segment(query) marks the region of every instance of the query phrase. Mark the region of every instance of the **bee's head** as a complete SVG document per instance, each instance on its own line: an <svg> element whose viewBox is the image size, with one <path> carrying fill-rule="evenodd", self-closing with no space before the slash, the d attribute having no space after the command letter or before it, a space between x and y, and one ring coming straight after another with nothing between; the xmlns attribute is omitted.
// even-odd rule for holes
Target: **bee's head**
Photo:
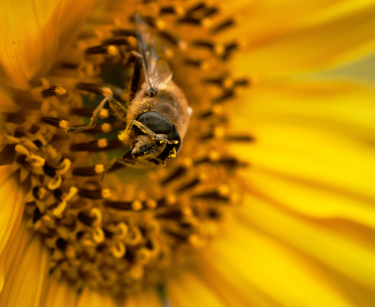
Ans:
<svg viewBox="0 0 375 307"><path fill-rule="evenodd" d="M151 130L158 136L164 139L179 141L177 144L168 144L162 143L156 140L153 140L136 128L135 131L136 138L132 152L132 153L135 157L140 156L159 159L163 161L169 158L175 157L181 147L181 138L175 126L167 119L162 115L154 111L150 111L139 114L136 119Z"/></svg>

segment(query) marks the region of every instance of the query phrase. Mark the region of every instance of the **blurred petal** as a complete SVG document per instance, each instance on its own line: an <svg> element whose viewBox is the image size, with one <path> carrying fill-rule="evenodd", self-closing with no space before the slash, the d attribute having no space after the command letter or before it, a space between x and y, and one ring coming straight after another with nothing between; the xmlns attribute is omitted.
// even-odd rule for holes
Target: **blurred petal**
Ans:
<svg viewBox="0 0 375 307"><path fill-rule="evenodd" d="M11 175L13 174L13 169L12 165L7 165L3 166L0 166L0 239L0 292L4 285L4 264L5 258L12 244L13 238L14 238L20 223L22 217L24 206L23 199L24 201L24 194L20 186L16 177Z"/></svg>
<svg viewBox="0 0 375 307"><path fill-rule="evenodd" d="M155 290L147 289L149 290L143 290L142 292L131 295L127 298L124 307L163 307L163 306L159 297Z"/></svg>
<svg viewBox="0 0 375 307"><path fill-rule="evenodd" d="M337 217L350 218L375 229L374 207L375 197L374 181L375 167L372 144L375 133L375 92L360 86L347 83L304 82L285 83L255 87L248 94L248 106L235 105L231 113L233 117L233 129L238 130L246 126L249 132L257 137L254 144L246 147L234 144L231 149L244 159L252 161L252 168L248 175L248 185L252 193L265 195L284 206L302 213L318 217Z"/></svg>
<svg viewBox="0 0 375 307"><path fill-rule="evenodd" d="M91 9L92 0L78 1L71 0L67 1L58 0L46 1L37 0L29 1L23 0L19 1L3 0L0 5L0 27L2 30L0 36L0 81L19 89L28 89L30 80L46 73L53 63L65 49L69 47L75 39Z"/></svg>
<svg viewBox="0 0 375 307"><path fill-rule="evenodd" d="M56 280L56 279L51 277L48 282L48 286L46 290L46 298L42 305L41 303L39 307L63 307L70 306L74 307L76 304L78 296L78 290L73 288L64 281L60 280Z"/></svg>
<svg viewBox="0 0 375 307"><path fill-rule="evenodd" d="M26 307L39 306L39 304L48 272L47 267L48 250L43 243L38 235L30 240L27 240L26 230L23 222L20 228L19 234L17 236L17 241L19 245L15 245L10 248L12 250L6 260L6 264L5 268L7 272L6 280L4 288L0 295L0 305L10 307ZM9 257L14 256L14 258Z"/></svg>
<svg viewBox="0 0 375 307"><path fill-rule="evenodd" d="M264 235L260 230L248 227L253 224L248 218L263 220L263 224L273 224L266 226L270 228L279 221L268 219L268 215L258 215L257 211L253 212L253 207L248 202L246 217L242 223L236 222L229 225L230 229L225 232L225 239L215 241L212 247L205 252L202 257L202 272L206 269L219 272L223 277L241 290L243 298L249 296L248 292L254 292L253 288L260 289L275 300L262 303L258 306L328 306L343 307L356 306L337 285L340 279L336 280L326 269L319 268L318 264L306 257L288 248L285 242L280 242ZM298 230L303 230L303 223L300 229L295 229L294 235L306 241L306 245L310 245L311 249L320 250L314 243L318 244L319 240L313 242L310 237L304 237ZM338 258L341 256L333 250L331 254ZM284 224L275 227L288 227ZM329 248L324 250L329 254ZM205 278L209 279L208 273Z"/></svg>
<svg viewBox="0 0 375 307"><path fill-rule="evenodd" d="M224 302L220 300L216 293L214 292L206 285L194 274L189 273L185 273L176 280L169 280L167 286L171 304L174 307L206 306L215 307L223 307L225 306Z"/></svg>
<svg viewBox="0 0 375 307"><path fill-rule="evenodd" d="M86 287L81 294L78 300L76 307L88 307L86 306L95 307L116 307L118 306L115 302L114 298L109 294L101 293L96 290Z"/></svg>
<svg viewBox="0 0 375 307"><path fill-rule="evenodd" d="M247 34L242 33L242 37L248 40L243 54L235 58L232 66L233 70L241 74L289 74L309 70L317 70L329 67L355 59L375 50L375 5L374 1L317 1L315 5L310 1L298 3L294 1L267 1L263 4L250 3L248 9L243 8L237 13L242 15L245 11L244 24L240 29ZM232 36L239 38L241 34L238 29Z"/></svg>

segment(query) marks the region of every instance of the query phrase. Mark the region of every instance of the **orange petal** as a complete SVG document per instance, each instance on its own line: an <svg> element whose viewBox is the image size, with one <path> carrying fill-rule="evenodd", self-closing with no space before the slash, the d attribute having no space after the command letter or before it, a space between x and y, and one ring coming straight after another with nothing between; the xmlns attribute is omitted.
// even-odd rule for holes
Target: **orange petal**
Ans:
<svg viewBox="0 0 375 307"><path fill-rule="evenodd" d="M4 288L0 295L0 306L6 306L29 307L38 307L42 296L43 296L43 291L48 274L47 266L48 262L48 251L41 240L40 236L36 236L27 244L25 244L25 240L21 240L19 246L11 247L17 249L15 253L15 259L7 259L8 264L6 264L8 273ZM24 224L21 228L25 228ZM9 254L14 254L13 252Z"/></svg>
<svg viewBox="0 0 375 307"><path fill-rule="evenodd" d="M23 212L24 202L23 204L24 194L18 183L17 177L13 176L12 177L13 171L12 165L6 165L4 166L0 166L0 238L0 292L4 285L4 261L20 224Z"/></svg>
<svg viewBox="0 0 375 307"><path fill-rule="evenodd" d="M3 0L0 5L0 27L2 30L0 36L0 81L19 89L29 89L29 81L46 73L53 63L67 47L71 45L91 9L92 0L78 1L71 0L67 1L58 0L46 1L37 0L29 1L23 0L19 1Z"/></svg>

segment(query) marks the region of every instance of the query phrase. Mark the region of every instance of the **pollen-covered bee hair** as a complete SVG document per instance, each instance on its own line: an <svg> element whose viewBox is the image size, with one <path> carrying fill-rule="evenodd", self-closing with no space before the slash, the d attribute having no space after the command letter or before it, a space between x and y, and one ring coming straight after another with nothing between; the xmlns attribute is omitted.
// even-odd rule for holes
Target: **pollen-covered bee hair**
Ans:
<svg viewBox="0 0 375 307"><path fill-rule="evenodd" d="M190 117L192 112L183 93L172 80L172 74L167 61L163 54L163 45L159 44L151 29L138 13L135 14L136 34L140 55L132 52L131 59L135 68L132 79L129 96L131 100L126 106L116 100L109 93L101 102L95 110L88 126L68 127L64 130L68 132L80 132L94 127L106 102L108 102L112 113L126 124L126 128L118 133L118 138L126 144L130 144L131 150L124 155L113 160L107 169L118 163L137 167L164 166L167 159L175 158L181 148L183 139L187 131ZM138 87L141 75L140 71L142 67L145 81L142 85Z"/></svg>

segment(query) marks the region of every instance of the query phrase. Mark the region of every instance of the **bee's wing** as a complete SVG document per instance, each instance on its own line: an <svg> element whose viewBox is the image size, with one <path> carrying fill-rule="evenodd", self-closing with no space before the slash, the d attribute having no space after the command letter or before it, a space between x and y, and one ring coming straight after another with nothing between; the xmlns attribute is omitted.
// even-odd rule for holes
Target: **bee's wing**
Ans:
<svg viewBox="0 0 375 307"><path fill-rule="evenodd" d="M156 90L162 85L168 82L172 78L172 73L169 67L168 63L166 59L162 57L162 49L160 44L159 46L154 36L153 36L149 27L142 19L138 12L135 14L136 30L137 38L140 52L142 56L142 62L145 75L145 79L149 90Z"/></svg>

